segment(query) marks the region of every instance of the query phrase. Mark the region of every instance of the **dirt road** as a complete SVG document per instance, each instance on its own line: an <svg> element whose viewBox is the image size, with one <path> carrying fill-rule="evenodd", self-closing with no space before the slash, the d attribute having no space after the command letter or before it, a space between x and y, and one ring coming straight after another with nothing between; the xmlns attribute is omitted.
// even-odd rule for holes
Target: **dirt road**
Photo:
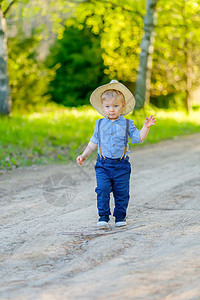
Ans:
<svg viewBox="0 0 200 300"><path fill-rule="evenodd" d="M200 299L200 134L135 149L129 157L132 165L131 182L131 199L128 211L127 227L115 229L113 218L109 230L101 230L96 228L97 215L96 204L94 162L88 160L85 166L78 166L74 163L68 166L35 166L17 170L0 175L1 217L1 232L0 299L40 299L44 300L77 299L150 299L155 300L160 299L187 300ZM111 197L112 209L114 199Z"/></svg>

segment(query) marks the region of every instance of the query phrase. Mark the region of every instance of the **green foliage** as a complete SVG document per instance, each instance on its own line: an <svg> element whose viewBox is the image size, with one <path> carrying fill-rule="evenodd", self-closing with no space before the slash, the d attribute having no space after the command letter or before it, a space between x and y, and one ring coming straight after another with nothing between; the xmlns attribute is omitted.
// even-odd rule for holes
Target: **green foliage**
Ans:
<svg viewBox="0 0 200 300"><path fill-rule="evenodd" d="M183 110L184 108L184 101L185 97L184 93L170 93L172 94L162 95L155 97L152 96L150 99L150 103L151 103L157 107L160 108L167 108L165 109L173 108L179 110Z"/></svg>
<svg viewBox="0 0 200 300"><path fill-rule="evenodd" d="M85 26L80 30L73 27L66 28L62 39L57 39L51 48L50 53L46 61L47 68L56 68L56 73L55 78L49 83L49 92L53 101L64 104L66 106L77 106L89 103L89 94L99 85L106 83L108 79L103 72L104 68L102 57L101 58L102 51L100 47L98 36L92 33L90 29Z"/></svg>
<svg viewBox="0 0 200 300"><path fill-rule="evenodd" d="M157 7L157 16L156 37L154 46L152 79L151 86L151 97L163 96L164 103L167 95L182 94L187 90L188 94L193 89L200 84L200 40L199 36L200 16L200 1L186 0L179 0L171 1L159 0ZM68 19L65 24L69 24L76 23L79 27L84 21L91 28L94 33L99 34L101 41L102 54L104 61L106 67L104 71L110 78L116 78L125 82L135 82L139 62L140 44L143 33L143 17L145 13L145 5L143 0L138 6L138 1L111 1L105 2L92 0L87 3L80 3L75 12L76 21ZM169 104L172 104L178 100L170 100L175 97L168 96ZM182 97L182 103L184 103L184 97Z"/></svg>
<svg viewBox="0 0 200 300"><path fill-rule="evenodd" d="M171 1L159 0L157 7L157 16L156 37L154 46L153 61L153 67L151 85L151 95L154 96L165 95L173 93L184 93L187 88L191 92L196 86L200 85L200 37L199 33L200 19L200 1L186 0L177 0Z"/></svg>
<svg viewBox="0 0 200 300"><path fill-rule="evenodd" d="M138 64L139 64L140 43L143 32L143 16L145 12L145 8L144 1L128 1L130 0L122 1L97 1L92 0L86 4L87 3L80 3L77 7L74 16L75 18L66 20L66 25L72 25L79 27L85 23L94 33L99 35L103 52L102 56L104 61L105 68L104 72L111 78L116 78L122 81L133 82L136 80Z"/></svg>
<svg viewBox="0 0 200 300"><path fill-rule="evenodd" d="M16 1L12 8L8 23L15 23L16 27L8 28L11 33L18 31L16 37L9 40L9 71L14 107L33 108L36 104L48 100L47 86L51 79L50 92L54 101L73 106L88 103L89 94L93 89L109 80L105 75L111 79L115 78L133 86L136 79L139 62L140 44L143 33L143 17L145 13L145 0L122 0L102 1L98 0L82 1L65 1L61 0L37 1L22 0L24 1ZM177 0L171 1L159 0L157 7L157 22L153 58L153 69L151 83L151 94L153 103L158 103L158 106L171 107L181 107L184 102L184 94L186 90L190 91L200 84L200 37L199 33L200 17L200 0ZM48 61L48 70L38 58L38 48L42 39L48 40L52 32L57 35L58 39L52 49ZM7 8L11 1L1 0L3 11ZM23 37L19 37L19 30L26 32ZM40 28L40 33L35 33L34 28ZM56 69L56 76L53 81L53 74Z"/></svg>
<svg viewBox="0 0 200 300"><path fill-rule="evenodd" d="M38 105L44 104L48 99L50 97L44 95L47 91L48 83L54 74L54 70L47 69L42 61L39 60L36 52L39 42L36 35L33 34L30 38L27 38L23 35L16 35L15 37L8 40L8 49L9 53L8 66L12 101L14 110L16 108L22 110L31 110Z"/></svg>
<svg viewBox="0 0 200 300"><path fill-rule="evenodd" d="M60 163L72 160L76 163L76 157L80 152L83 146L88 144L89 140L93 133L95 120L101 117L93 108L85 106L81 108L65 108L60 105L52 104L42 108L40 112L27 114L13 113L12 117L0 117L0 169L8 169L35 164ZM188 117L184 112L175 110L159 110L152 106L148 106L138 111L134 111L134 115L128 115L127 118L132 118L139 129L143 126L145 117L152 114L156 116L157 121L155 126L151 130L145 142L139 147L148 143L154 143L166 139L171 139L179 135L190 134L196 132L200 132L200 121L199 117L200 109L199 107ZM134 147L130 142L130 147Z"/></svg>

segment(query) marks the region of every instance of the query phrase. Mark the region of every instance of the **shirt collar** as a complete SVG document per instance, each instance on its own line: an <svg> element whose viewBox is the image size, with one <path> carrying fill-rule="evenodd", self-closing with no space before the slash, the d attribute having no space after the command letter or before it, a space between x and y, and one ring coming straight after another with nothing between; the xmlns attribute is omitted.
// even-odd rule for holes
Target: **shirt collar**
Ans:
<svg viewBox="0 0 200 300"><path fill-rule="evenodd" d="M124 119L124 116L122 115L120 115L116 120L112 121L106 116L105 117L106 120L113 122L123 119Z"/></svg>

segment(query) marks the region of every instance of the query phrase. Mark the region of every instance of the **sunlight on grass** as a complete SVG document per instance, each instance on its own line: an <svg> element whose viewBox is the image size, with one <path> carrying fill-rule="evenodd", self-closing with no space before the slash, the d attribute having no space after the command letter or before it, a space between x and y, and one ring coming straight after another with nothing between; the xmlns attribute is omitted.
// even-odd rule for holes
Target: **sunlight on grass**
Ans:
<svg viewBox="0 0 200 300"><path fill-rule="evenodd" d="M40 164L66 162L70 159L75 159L82 149L89 141L93 133L95 120L102 117L90 106L85 106L78 108L67 108L53 104L46 107L41 108L41 111L22 115L14 111L11 117L0 117L0 168L10 168L35 164ZM148 136L143 144L151 143L155 143L165 139L171 139L177 136L191 134L196 132L200 132L200 109L193 111L189 116L185 113L181 111L159 110L152 106L148 106L143 109L138 111L134 111L134 115L128 115L127 118L133 119L135 124L140 130L143 125L146 116L154 115L157 120L156 125L152 127ZM134 147L129 141L130 147Z"/></svg>

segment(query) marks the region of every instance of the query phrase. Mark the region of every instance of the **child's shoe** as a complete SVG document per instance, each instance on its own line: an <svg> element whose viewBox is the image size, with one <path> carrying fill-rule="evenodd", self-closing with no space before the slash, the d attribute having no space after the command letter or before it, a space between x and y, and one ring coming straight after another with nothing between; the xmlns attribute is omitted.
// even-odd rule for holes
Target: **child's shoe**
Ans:
<svg viewBox="0 0 200 300"><path fill-rule="evenodd" d="M97 223L97 226L102 227L106 227L107 226L110 219L109 216L100 216L100 217Z"/></svg>
<svg viewBox="0 0 200 300"><path fill-rule="evenodd" d="M124 226L126 226L126 218L117 218L116 216L115 222L115 226L119 227Z"/></svg>

